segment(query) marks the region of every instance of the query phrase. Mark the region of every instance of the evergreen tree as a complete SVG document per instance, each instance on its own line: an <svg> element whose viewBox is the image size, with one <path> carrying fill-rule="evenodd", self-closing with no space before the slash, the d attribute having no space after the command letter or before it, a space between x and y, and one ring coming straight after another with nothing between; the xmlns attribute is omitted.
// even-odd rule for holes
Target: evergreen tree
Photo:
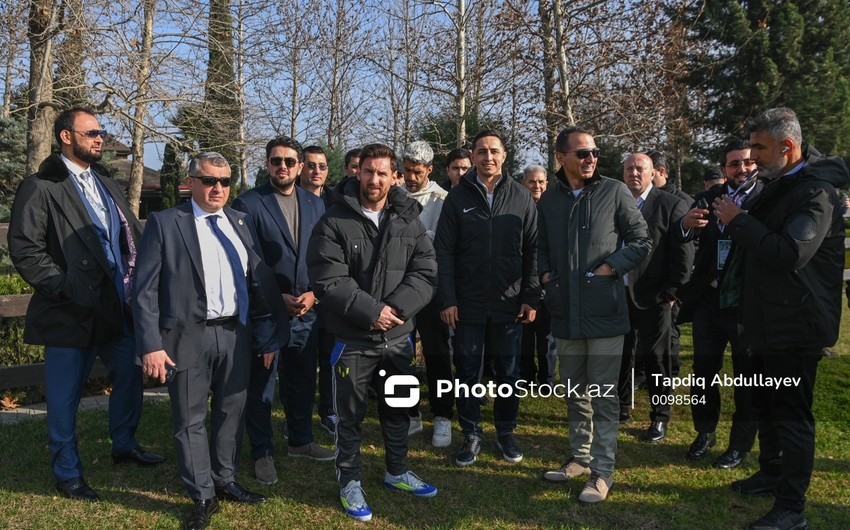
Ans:
<svg viewBox="0 0 850 530"><path fill-rule="evenodd" d="M173 142L168 142L165 146L163 157L163 164L160 170L160 184L163 210L177 205L179 198L179 183L186 178L186 172L179 158L178 149Z"/></svg>
<svg viewBox="0 0 850 530"><path fill-rule="evenodd" d="M783 2L764 0L743 1L705 0L684 5L676 12L677 22L688 29L686 37L690 45L685 57L689 73L683 80L694 92L693 101L699 102L692 110L694 121L720 136L739 135L747 119L770 107L786 106L796 110L806 139L822 151L841 154L850 151L850 49L850 8L846 0L790 0Z"/></svg>

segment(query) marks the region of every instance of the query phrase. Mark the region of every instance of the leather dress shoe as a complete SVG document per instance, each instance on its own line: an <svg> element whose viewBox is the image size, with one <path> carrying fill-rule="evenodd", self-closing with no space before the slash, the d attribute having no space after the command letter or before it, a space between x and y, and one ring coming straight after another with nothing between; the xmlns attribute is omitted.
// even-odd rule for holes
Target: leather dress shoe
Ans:
<svg viewBox="0 0 850 530"><path fill-rule="evenodd" d="M258 504L264 502L267 497L246 490L240 485L236 481L225 484L224 486L215 488L216 496L220 499L249 504Z"/></svg>
<svg viewBox="0 0 850 530"><path fill-rule="evenodd" d="M753 475L747 478L735 481L731 483L730 488L734 491L747 495L771 495L775 493L776 488L782 478L777 475L772 475L760 470Z"/></svg>
<svg viewBox="0 0 850 530"><path fill-rule="evenodd" d="M647 441L654 443L659 442L665 438L666 434L666 430L667 426L666 422L660 421L654 421L645 433L644 438Z"/></svg>
<svg viewBox="0 0 850 530"><path fill-rule="evenodd" d="M692 460L700 460L706 456L710 448L715 446L716 442L716 438L714 433L698 433L697 436L690 446L686 456L687 459Z"/></svg>
<svg viewBox="0 0 850 530"><path fill-rule="evenodd" d="M112 453L112 458L114 463L118 464L126 462L130 462L135 463L141 466L153 466L165 462L165 458L160 455L146 451L141 447L137 447L129 451L118 453Z"/></svg>
<svg viewBox="0 0 850 530"><path fill-rule="evenodd" d="M184 530L202 530L208 526L212 515L216 513L220 510L219 501L215 498L203 500L195 500L193 511L185 521L183 526Z"/></svg>
<svg viewBox="0 0 850 530"><path fill-rule="evenodd" d="M750 524L748 530L807 530L808 526L805 517L802 513L793 512L780 508L774 507L764 516L758 520Z"/></svg>
<svg viewBox="0 0 850 530"><path fill-rule="evenodd" d="M712 465L716 468L723 469L729 469L734 468L740 465L746 455L746 451L740 451L733 449L728 449L716 459Z"/></svg>
<svg viewBox="0 0 850 530"><path fill-rule="evenodd" d="M97 502L99 497L95 490L88 486L82 477L77 477L72 479L61 481L56 483L56 489L70 499L79 500L83 500L93 502Z"/></svg>

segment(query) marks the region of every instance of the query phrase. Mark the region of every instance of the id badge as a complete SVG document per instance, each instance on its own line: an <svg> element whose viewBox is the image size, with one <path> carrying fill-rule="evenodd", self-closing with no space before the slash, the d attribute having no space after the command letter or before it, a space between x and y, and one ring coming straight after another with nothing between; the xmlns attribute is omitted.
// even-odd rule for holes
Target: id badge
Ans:
<svg viewBox="0 0 850 530"><path fill-rule="evenodd" d="M724 240L722 239L717 241L717 270L722 270L723 269L729 254L731 248L732 240Z"/></svg>

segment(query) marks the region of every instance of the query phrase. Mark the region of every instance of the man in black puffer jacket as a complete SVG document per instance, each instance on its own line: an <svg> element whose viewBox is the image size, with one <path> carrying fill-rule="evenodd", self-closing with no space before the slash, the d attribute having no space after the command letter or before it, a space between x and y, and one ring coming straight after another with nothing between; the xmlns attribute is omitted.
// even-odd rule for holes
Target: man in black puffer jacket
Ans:
<svg viewBox="0 0 850 530"><path fill-rule="evenodd" d="M360 426L366 412L369 386L376 371L379 377L379 418L385 442L385 486L425 497L436 495L436 488L422 481L406 467L409 421L407 410L419 397L404 398L389 396L399 384L419 388L416 379L410 372L414 351L410 336L414 329L413 318L432 298L436 281L436 263L433 247L419 218L421 206L401 189L393 186L395 154L388 146L372 143L361 150L359 179L349 181L314 230L307 249L308 278L325 311L327 329L337 340L330 359L334 370L334 400L337 417L337 475L341 487L340 498L347 515L362 522L371 519L371 509L365 501L360 483Z"/></svg>
<svg viewBox="0 0 850 530"><path fill-rule="evenodd" d="M477 384L482 367L484 344L493 358L497 384L516 386L520 374L521 326L534 320L540 295L536 269L537 235L537 211L530 192L501 169L506 157L504 143L496 131L487 130L478 134L473 141L473 167L449 193L442 210L434 243L439 265L438 300L442 308L441 319L455 330L454 360L457 380L463 385ZM456 455L457 465L472 465L481 449L480 399L456 390L459 421L465 438ZM494 399L494 421L499 447L505 460L514 464L522 460L523 454L514 437L519 399L515 390L510 397L499 396Z"/></svg>
<svg viewBox="0 0 850 530"><path fill-rule="evenodd" d="M841 307L841 289L844 260L844 232L838 188L850 183L848 168L840 157L823 157L812 148L802 149L802 134L796 114L788 108L775 108L764 112L749 123L751 157L755 160L765 188L744 211L726 194L713 202L716 217L727 226L733 244L721 277L719 307L739 307L746 336L750 344L755 375L753 397L759 422L760 470L751 477L731 483L733 491L754 494L772 493L775 498L773 509L749 528L807 529L804 515L805 497L813 469L815 446L815 423L812 411L814 383L823 348L834 344L838 336ZM766 384L767 379L778 383Z"/></svg>

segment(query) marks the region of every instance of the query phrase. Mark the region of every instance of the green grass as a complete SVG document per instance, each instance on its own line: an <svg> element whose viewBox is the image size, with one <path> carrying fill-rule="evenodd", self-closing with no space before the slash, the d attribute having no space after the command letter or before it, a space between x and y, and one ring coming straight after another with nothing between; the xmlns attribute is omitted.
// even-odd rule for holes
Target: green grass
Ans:
<svg viewBox="0 0 850 530"><path fill-rule="evenodd" d="M694 436L688 408L676 406L665 442L651 446L636 439L648 425L647 394L639 392L635 420L621 428L614 488L608 501L592 508L580 506L576 501L581 481L550 485L538 478L543 470L561 465L568 451L564 403L557 399L525 399L521 404L517 435L527 458L512 466L496 455L491 406L484 407L485 448L476 464L465 469L453 465L453 450L461 435L455 428L453 448L435 449L430 446L430 421L424 433L412 438L408 460L411 469L441 489L434 499L419 499L383 489L383 449L374 406L364 426L363 485L376 517L362 528L509 528L560 527L574 529L716 529L741 528L770 509L772 498L741 496L730 491L728 484L757 470L757 450L750 454L741 469L718 471L708 465L725 448L730 424L723 420L718 430L718 445L705 461L692 465L683 456ZM153 469L112 465L104 411L79 413L78 432L87 481L101 493L102 502L93 505L64 499L54 491L44 420L0 427L0 529L179 528L190 507L175 461L168 403L146 403L138 438L148 448L168 456L168 463ZM812 529L845 529L850 527L850 394L845 387L850 378L850 323L844 318L841 342L832 349L840 355L821 361L816 390L817 446L815 468L808 494L807 516ZM252 508L224 502L222 512L213 518L213 529L350 528L361 526L342 515L332 464L278 457L279 484L263 488L252 479L252 463L244 441L240 481L250 489L270 495L269 502ZM685 328L682 375L690 372L690 332ZM316 441L329 446L332 438L316 426ZM732 415L729 392L724 398L724 420ZM278 456L286 454L283 439L276 438ZM282 421L280 406L274 410L276 429Z"/></svg>

